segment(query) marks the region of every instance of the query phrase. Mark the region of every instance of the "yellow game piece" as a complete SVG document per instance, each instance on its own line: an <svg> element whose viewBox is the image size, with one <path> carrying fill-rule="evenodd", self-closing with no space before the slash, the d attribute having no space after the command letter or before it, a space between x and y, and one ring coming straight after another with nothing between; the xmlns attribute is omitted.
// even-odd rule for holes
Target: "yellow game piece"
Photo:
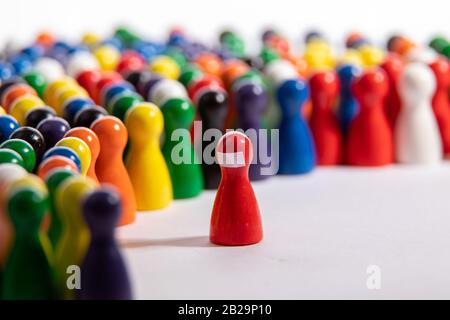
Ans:
<svg viewBox="0 0 450 320"><path fill-rule="evenodd" d="M165 55L157 57L151 62L150 67L150 71L159 74L164 77L170 79L177 80L180 75L181 70L179 66L174 59L171 58Z"/></svg>
<svg viewBox="0 0 450 320"><path fill-rule="evenodd" d="M37 107L44 106L45 104L41 99L35 96L30 94L25 95L20 97L14 100L10 106L10 115L14 117L18 122L22 126L24 126L27 113L31 110Z"/></svg>
<svg viewBox="0 0 450 320"><path fill-rule="evenodd" d="M82 37L82 43L88 45L86 46L92 47L101 41L101 37L98 35L94 33L90 32L86 32Z"/></svg>
<svg viewBox="0 0 450 320"><path fill-rule="evenodd" d="M155 105L151 103L141 103L131 108L126 114L125 123L128 129L131 146L127 155L126 165L136 196L137 209L143 211L160 209L166 207L173 199L172 185L167 165L161 152L159 143L164 124L163 116L159 108Z"/></svg>
<svg viewBox="0 0 450 320"><path fill-rule="evenodd" d="M89 96L85 89L79 86L70 86L62 88L55 93L55 98L54 100L55 102L53 106L57 114L57 115L62 116L64 111L63 108L64 103L68 100L72 98L79 97L83 97L88 98Z"/></svg>
<svg viewBox="0 0 450 320"><path fill-rule="evenodd" d="M0 106L0 115L5 115L6 113L6 112L2 106Z"/></svg>
<svg viewBox="0 0 450 320"><path fill-rule="evenodd" d="M355 49L347 49L344 54L340 57L339 62L341 64L350 64L363 67L362 66L364 65L363 60L359 51Z"/></svg>
<svg viewBox="0 0 450 320"><path fill-rule="evenodd" d="M74 137L68 137L62 139L56 143L56 146L62 146L67 147L75 151L80 158L81 166L81 174L85 176L89 168L91 161L91 152L88 145L82 140L78 138Z"/></svg>
<svg viewBox="0 0 450 320"><path fill-rule="evenodd" d="M376 66L380 64L384 61L385 55L384 51L374 46L366 45L362 45L359 49L363 62L365 67L371 67Z"/></svg>
<svg viewBox="0 0 450 320"><path fill-rule="evenodd" d="M64 77L48 84L43 94L44 100L47 104L48 105L52 107L55 103L54 98L55 93L62 88L67 87L71 85L77 85L76 81L73 78L69 77Z"/></svg>
<svg viewBox="0 0 450 320"><path fill-rule="evenodd" d="M80 176L76 176L66 179L56 191L55 195L57 212L60 216L63 228L62 234L55 251L55 271L58 294L64 299L73 299L75 291L68 289L67 284L68 275L67 268L73 265L81 267L90 240L90 236L88 228L84 221L83 215L81 207L84 198L87 193L94 190L96 185L91 179Z"/></svg>
<svg viewBox="0 0 450 320"><path fill-rule="evenodd" d="M114 71L116 68L118 63L119 63L121 56L119 50L114 47L107 45L103 45L94 50L93 55L94 53L94 55L98 61L102 70L107 71Z"/></svg>

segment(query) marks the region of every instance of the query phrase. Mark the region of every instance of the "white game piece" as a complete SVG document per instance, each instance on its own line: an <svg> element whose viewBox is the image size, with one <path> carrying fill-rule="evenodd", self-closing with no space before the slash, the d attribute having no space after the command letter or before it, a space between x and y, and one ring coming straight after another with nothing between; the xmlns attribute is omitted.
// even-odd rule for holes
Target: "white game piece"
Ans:
<svg viewBox="0 0 450 320"><path fill-rule="evenodd" d="M402 101L402 105L395 128L395 141L397 161L401 163L416 164L435 164L440 162L443 158L442 145L441 139L437 123L432 109L431 100L436 88L436 83L434 75L430 68L426 65L422 63L417 62L407 65L398 83L400 96Z"/></svg>
<svg viewBox="0 0 450 320"><path fill-rule="evenodd" d="M187 92L184 86L180 82L173 80L168 79L164 79L155 84L154 88L152 89L151 94L150 100L155 104L160 107L168 100L172 98L188 98Z"/></svg>
<svg viewBox="0 0 450 320"><path fill-rule="evenodd" d="M298 73L292 64L288 61L279 59L281 60L276 60L268 63L264 69L264 72L269 79L270 79L273 84L277 86L286 80L294 79L298 78Z"/></svg>
<svg viewBox="0 0 450 320"><path fill-rule="evenodd" d="M95 70L100 68L99 64L97 60L90 52L84 51L79 51L70 56L66 67L67 73L69 76L76 78L78 74L84 71L89 70Z"/></svg>
<svg viewBox="0 0 450 320"><path fill-rule="evenodd" d="M63 77L64 77L65 73L63 66L57 60L50 58L45 57L39 59L34 66L34 70L39 73L43 75L48 83L54 82L55 81Z"/></svg>

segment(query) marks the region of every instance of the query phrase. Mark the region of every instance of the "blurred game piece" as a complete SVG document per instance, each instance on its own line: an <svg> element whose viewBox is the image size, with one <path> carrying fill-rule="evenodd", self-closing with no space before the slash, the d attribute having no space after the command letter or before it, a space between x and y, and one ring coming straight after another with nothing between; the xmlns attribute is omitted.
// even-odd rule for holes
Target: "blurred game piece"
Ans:
<svg viewBox="0 0 450 320"><path fill-rule="evenodd" d="M56 192L60 185L67 179L76 175L77 173L71 170L64 168L57 168L49 173L46 177L45 181L49 192L50 212L51 217L50 226L48 232L49 239L52 246L53 250L55 250L59 242L62 233L61 214L58 213L56 203Z"/></svg>
<svg viewBox="0 0 450 320"><path fill-rule="evenodd" d="M399 81L399 91L402 101L402 108L400 111L395 129L396 149L396 153L397 161L401 163L416 164L435 164L441 161L443 156L441 139L439 134L439 130L432 108L431 101L436 88L436 81L432 71L426 64L418 63L410 63L406 68Z"/></svg>
<svg viewBox="0 0 450 320"><path fill-rule="evenodd" d="M87 252L82 265L83 276L81 280L81 289L77 294L77 298L83 300L96 300L100 299L113 300L128 300L132 299L132 295L131 286L125 263L115 239L115 226L117 225L122 209L120 197L115 190L104 187L104 188L91 192L83 202L82 210L84 218L90 230L91 238Z"/></svg>
<svg viewBox="0 0 450 320"><path fill-rule="evenodd" d="M58 117L54 117L45 119L40 122L36 128L40 132L44 138L47 150L56 145L56 143L60 141L64 136L66 132L71 128L67 121L62 118Z"/></svg>
<svg viewBox="0 0 450 320"><path fill-rule="evenodd" d="M351 123L348 137L346 158L348 165L363 166L381 166L391 164L394 159L393 135L384 111L384 102L388 92L388 81L384 72L381 68L367 71L353 83L352 88L353 94L358 102L360 108L359 112Z"/></svg>
<svg viewBox="0 0 450 320"><path fill-rule="evenodd" d="M266 89L261 85L249 82L241 84L235 91L234 95L236 108L238 116L238 128L251 132L248 136L258 153L253 155L255 161L250 165L249 172L249 176L250 180L261 180L269 177L271 175L268 168L265 173L263 167L267 166L267 158L271 157L270 150L270 136L268 135L264 137L259 130L262 129L262 116L268 105L268 95ZM265 155L265 160L260 156L263 154Z"/></svg>
<svg viewBox="0 0 450 320"><path fill-rule="evenodd" d="M351 87L352 83L360 74L360 68L356 66L350 64L346 64L339 67L337 71L338 76L340 81L340 91L339 104L337 108L337 114L340 124L342 133L344 137L347 137L348 130L351 122L355 116L358 111L358 105L351 91Z"/></svg>
<svg viewBox="0 0 450 320"><path fill-rule="evenodd" d="M90 235L84 220L82 210L82 202L86 194L95 189L95 184L88 178L81 176L76 176L67 179L60 185L56 192L56 201L57 211L60 215L63 229L59 242L55 250L55 272L57 289L58 296L64 299L75 299L75 291L68 288L67 283L67 276L68 278L67 268L72 265L81 266L88 248Z"/></svg>
<svg viewBox="0 0 450 320"><path fill-rule="evenodd" d="M450 156L450 103L449 99L450 79L450 63L447 59L441 58L431 63L430 66L435 76L436 82L436 89L432 101L432 106L439 127L440 135L442 142L444 156Z"/></svg>
<svg viewBox="0 0 450 320"><path fill-rule="evenodd" d="M317 154L317 165L336 165L341 164L343 157L343 146L341 132L338 120L334 112L334 108L339 92L339 81L337 75L333 72L319 72L312 76L309 82L310 83L311 97L313 108L310 120L310 126L314 141Z"/></svg>
<svg viewBox="0 0 450 320"><path fill-rule="evenodd" d="M391 54L385 60L380 66L385 71L389 84L389 89L388 94L386 98L385 105L385 112L390 125L393 131L394 130L397 118L401 108L401 103L398 91L398 82L400 77L404 70L404 63L397 55Z"/></svg>
<svg viewBox="0 0 450 320"><path fill-rule="evenodd" d="M43 238L46 236L40 232L40 225L48 209L48 194L39 189L31 187L14 188L10 191L7 209L15 231L15 238L9 255L7 259L4 271L4 280L2 293L3 299L10 300L39 299L51 299L55 298L53 282L49 259L44 248Z"/></svg>
<svg viewBox="0 0 450 320"><path fill-rule="evenodd" d="M198 97L197 104L197 109L202 121L203 128L203 132L205 132L209 129L217 129L223 132L224 128L224 123L228 108L228 100L227 95L224 91L218 90L209 90L204 92ZM220 168L214 160L215 154L215 147L218 141L204 141L208 139L202 139L202 151L203 157L202 166L205 189L215 189L218 187L220 180ZM206 151L207 155L205 155L205 148L209 147Z"/></svg>

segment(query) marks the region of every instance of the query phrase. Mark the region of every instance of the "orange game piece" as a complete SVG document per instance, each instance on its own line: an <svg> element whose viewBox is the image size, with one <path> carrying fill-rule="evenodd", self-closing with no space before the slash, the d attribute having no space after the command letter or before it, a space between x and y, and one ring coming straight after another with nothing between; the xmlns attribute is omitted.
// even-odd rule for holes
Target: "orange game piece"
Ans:
<svg viewBox="0 0 450 320"><path fill-rule="evenodd" d="M87 176L89 177L97 183L99 183L99 181L95 171L96 162L100 152L100 143L98 138L96 134L91 130L87 128L81 127L77 127L70 130L66 133L64 137L75 137L80 139L84 141L88 145L91 152L91 162L89 168L87 172Z"/></svg>
<svg viewBox="0 0 450 320"><path fill-rule="evenodd" d="M207 74L219 77L221 76L223 67L223 64L219 57L211 53L202 53L196 58L195 63L201 70Z"/></svg>
<svg viewBox="0 0 450 320"><path fill-rule="evenodd" d="M91 129L98 137L100 144L100 152L96 164L95 169L98 179L101 183L109 184L116 187L122 198L123 208L120 220L119 225L131 224L136 219L136 203L134 191L127 171L123 162L123 154L128 138L128 133L126 127L118 118L111 116L106 116L97 120L91 125Z"/></svg>
<svg viewBox="0 0 450 320"><path fill-rule="evenodd" d="M38 95L34 89L30 86L26 84L20 83L9 87L3 96L1 103L8 113L9 113L10 106L13 101L18 98L27 94L29 94L33 95L37 97Z"/></svg>
<svg viewBox="0 0 450 320"><path fill-rule="evenodd" d="M70 159L66 157L62 156L53 156L43 161L40 165L37 173L40 178L44 180L45 180L45 178L49 172L55 169L68 169L77 173L79 173L77 165Z"/></svg>

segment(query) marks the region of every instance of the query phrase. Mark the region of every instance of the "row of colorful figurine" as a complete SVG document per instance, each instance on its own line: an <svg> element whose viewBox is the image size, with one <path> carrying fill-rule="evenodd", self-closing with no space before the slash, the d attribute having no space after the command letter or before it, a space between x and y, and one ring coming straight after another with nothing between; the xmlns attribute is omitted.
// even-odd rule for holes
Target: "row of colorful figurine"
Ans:
<svg viewBox="0 0 450 320"><path fill-rule="evenodd" d="M28 299L132 299L132 293L126 267L114 235L114 231L122 209L120 197L115 188L106 185L99 187L93 180L62 167L51 170L44 181L16 164L4 163L0 165L0 225L2 238L0 242L0 298L9 300Z"/></svg>
<svg viewBox="0 0 450 320"><path fill-rule="evenodd" d="M17 164L4 162L0 166L0 225L2 238L0 250L0 291L2 299L132 299L132 293L126 267L115 239L114 231L123 209L120 194L114 186L103 184L99 187L91 178L83 176L63 167L58 167L48 172L44 180L28 172ZM210 233L210 241L218 245L237 246L259 243L263 236L263 227L258 203L248 177L248 172L253 154L253 147L249 138L240 132L228 132L219 141L216 148L217 159L222 169L222 177L212 211Z"/></svg>

